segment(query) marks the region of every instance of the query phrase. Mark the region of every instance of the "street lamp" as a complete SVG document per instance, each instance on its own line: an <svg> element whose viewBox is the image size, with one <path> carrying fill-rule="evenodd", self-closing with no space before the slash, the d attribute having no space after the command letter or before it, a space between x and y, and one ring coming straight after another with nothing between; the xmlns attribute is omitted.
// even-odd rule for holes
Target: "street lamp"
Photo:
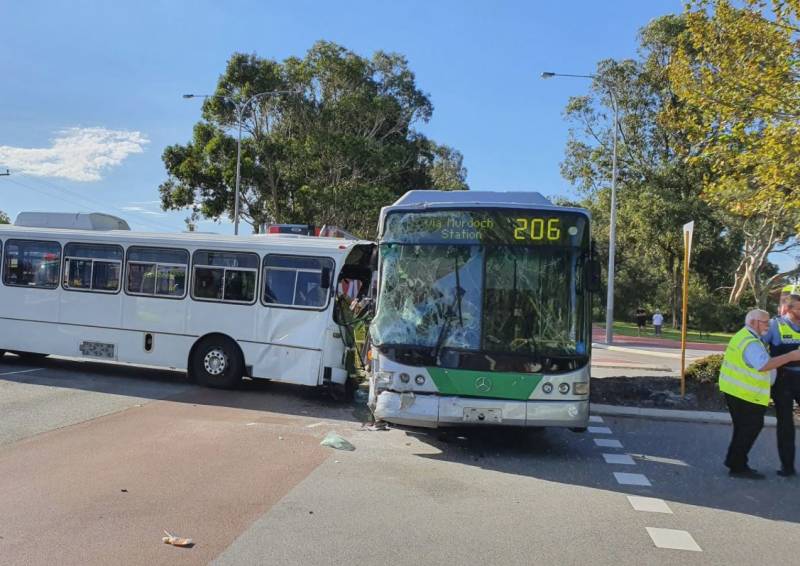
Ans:
<svg viewBox="0 0 800 566"><path fill-rule="evenodd" d="M614 115L613 142L612 175L609 238L608 276L607 295L606 330L606 343L611 344L613 339L614 291L615 259L616 235L616 192L617 170L617 134L619 127L618 102L612 86L594 75L565 74L550 72L541 72L541 78L546 79L558 77L586 78L596 80L605 87L611 98Z"/></svg>
<svg viewBox="0 0 800 566"><path fill-rule="evenodd" d="M238 236L240 197L240 176L241 154L241 140L243 117L245 109L255 100L266 97L281 94L298 94L302 91L296 90L279 90L275 91L268 91L254 94L243 102L239 101L232 96L226 95L188 94L183 94L182 98L186 99L197 98L218 98L229 101L234 104L238 126L237 151L234 212L234 234Z"/></svg>

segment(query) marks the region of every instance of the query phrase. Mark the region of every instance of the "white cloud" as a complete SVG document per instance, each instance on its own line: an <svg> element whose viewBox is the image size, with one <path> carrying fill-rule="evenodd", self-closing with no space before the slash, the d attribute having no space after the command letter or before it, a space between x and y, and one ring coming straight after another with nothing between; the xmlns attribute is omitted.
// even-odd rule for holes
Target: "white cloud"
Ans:
<svg viewBox="0 0 800 566"><path fill-rule="evenodd" d="M99 127L89 128L75 127L60 131L52 141L51 148L22 148L0 145L0 164L19 173L43 177L55 177L78 181L97 181L102 179L102 173L119 164L132 154L142 153L144 147L150 140L139 131L111 130Z"/></svg>

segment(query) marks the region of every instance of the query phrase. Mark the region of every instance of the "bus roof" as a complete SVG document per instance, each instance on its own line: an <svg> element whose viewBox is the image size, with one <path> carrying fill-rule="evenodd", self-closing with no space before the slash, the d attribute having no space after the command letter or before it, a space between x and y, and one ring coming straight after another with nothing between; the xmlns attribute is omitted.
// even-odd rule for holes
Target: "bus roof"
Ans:
<svg viewBox="0 0 800 566"><path fill-rule="evenodd" d="M403 210L407 211L439 209L492 208L545 209L573 212L589 216L588 210L581 208L557 206L539 192L529 191L500 192L492 191L474 191L470 190L458 191L424 190L413 190L407 192L394 203L381 209L379 224L381 233L387 214L396 210Z"/></svg>
<svg viewBox="0 0 800 566"><path fill-rule="evenodd" d="M343 252L361 244L372 244L373 242L361 240L347 240L339 238L314 237L279 234L259 234L242 236L206 234L193 232L179 233L154 233L116 230L99 232L95 231L62 229L35 228L9 225L0 225L0 239L16 238L21 239L40 239L81 242L108 243L166 247L184 247L235 250L260 250L269 249L281 252L300 251L310 253L330 253Z"/></svg>

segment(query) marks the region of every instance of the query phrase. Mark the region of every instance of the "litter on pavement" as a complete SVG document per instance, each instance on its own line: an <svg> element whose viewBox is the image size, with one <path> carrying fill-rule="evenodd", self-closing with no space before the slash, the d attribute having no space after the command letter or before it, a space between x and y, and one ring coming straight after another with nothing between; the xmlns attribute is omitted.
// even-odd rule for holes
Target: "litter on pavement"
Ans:
<svg viewBox="0 0 800 566"><path fill-rule="evenodd" d="M330 431L320 443L322 446L326 446L340 450L353 451L355 450L355 446L335 432Z"/></svg>
<svg viewBox="0 0 800 566"><path fill-rule="evenodd" d="M167 544L180 547L192 547L194 544L191 538L187 538L177 537L171 534L165 530L164 532L166 536L162 537L162 541Z"/></svg>

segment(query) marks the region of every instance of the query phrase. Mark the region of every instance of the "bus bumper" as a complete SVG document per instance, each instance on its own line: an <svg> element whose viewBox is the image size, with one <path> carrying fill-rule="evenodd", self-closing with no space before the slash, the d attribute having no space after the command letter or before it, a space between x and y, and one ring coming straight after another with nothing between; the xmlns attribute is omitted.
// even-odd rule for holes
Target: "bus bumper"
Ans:
<svg viewBox="0 0 800 566"><path fill-rule="evenodd" d="M399 393L391 391L381 391L375 401L374 416L378 419L397 424L434 428L441 426L472 425L527 426L533 427L548 426L557 426L582 428L587 426L589 417L589 399L582 400L544 401L516 401L447 396L431 394Z"/></svg>

